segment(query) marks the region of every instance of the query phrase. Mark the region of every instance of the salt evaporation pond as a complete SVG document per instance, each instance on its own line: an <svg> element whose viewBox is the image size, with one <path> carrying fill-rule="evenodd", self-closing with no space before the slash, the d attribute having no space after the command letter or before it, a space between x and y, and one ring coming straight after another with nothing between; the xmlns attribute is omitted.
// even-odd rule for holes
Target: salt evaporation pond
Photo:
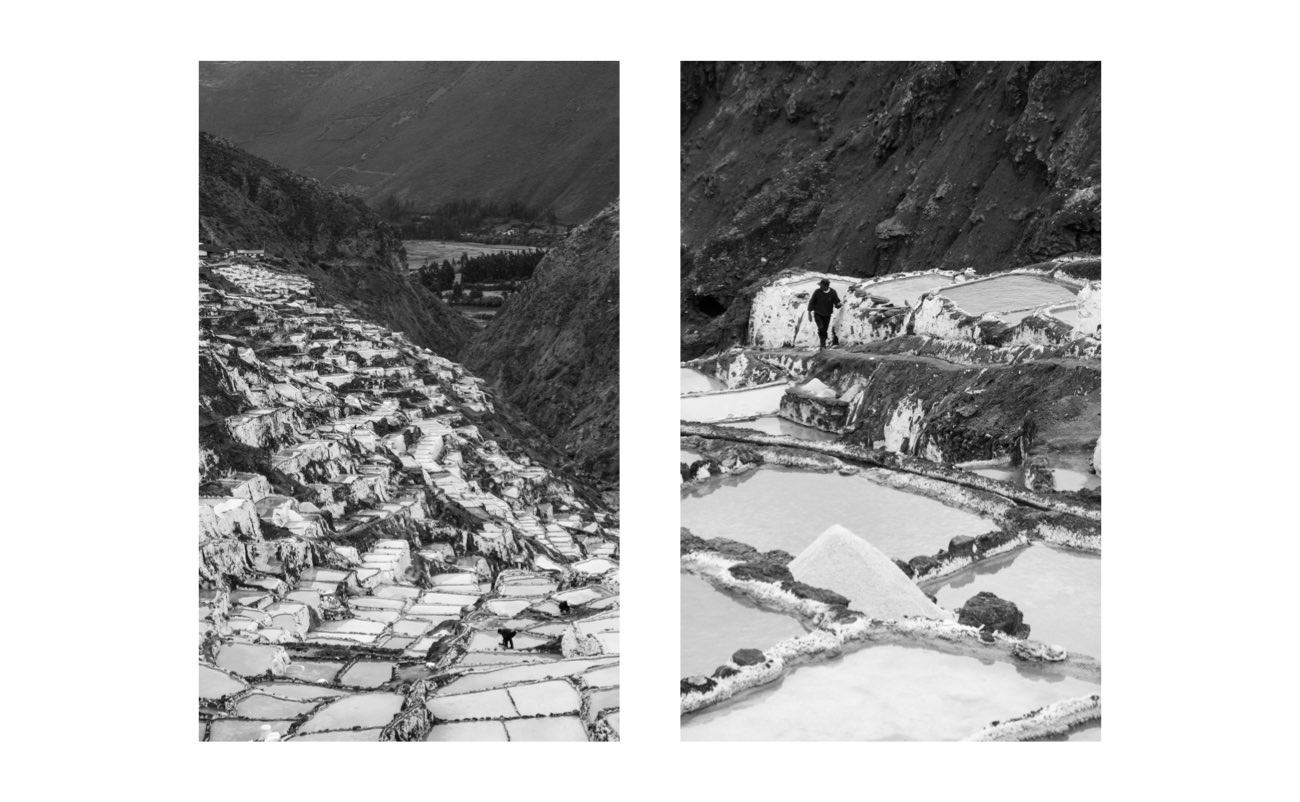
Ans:
<svg viewBox="0 0 1300 802"><path fill-rule="evenodd" d="M1058 468L1052 470L1055 490L1059 492L1072 492L1085 489L1096 489L1101 487L1101 478L1095 474L1071 469ZM1024 477L1022 469L1009 467L969 468L972 473L1024 487Z"/></svg>
<svg viewBox="0 0 1300 802"><path fill-rule="evenodd" d="M897 306L902 306L906 303L915 307L920 296L931 290L952 285L953 281L950 276L940 275L924 275L892 280L863 286L862 290L870 294L886 298Z"/></svg>
<svg viewBox="0 0 1300 802"><path fill-rule="evenodd" d="M825 431L801 424L773 415L759 417L752 420L730 422L719 424L728 427L753 429L767 434L778 435L786 435L813 441L832 441L838 439L838 434Z"/></svg>
<svg viewBox="0 0 1300 802"><path fill-rule="evenodd" d="M1099 685L1075 678L1056 676L1000 661L992 662L920 648L886 645L865 648L836 660L799 666L778 683L758 689L742 698L683 718L682 740L787 740L794 741L859 740L960 740L999 720L1004 721L1050 703L1098 692Z"/></svg>
<svg viewBox="0 0 1300 802"><path fill-rule="evenodd" d="M688 492L681 501L681 525L702 538L726 537L748 544L761 550L782 549L795 556L831 525L841 524L891 557L905 559L938 551L957 535L980 535L994 528L987 520L932 499L874 483L862 475L844 476L834 473L818 473L765 466L747 474L717 478Z"/></svg>
<svg viewBox="0 0 1300 802"><path fill-rule="evenodd" d="M1024 615L1024 620L1031 628L1030 638L1095 657L1101 658L1101 559L1097 556L1039 543L1011 554L995 557L979 563L929 589L936 597L940 606L955 610L978 592L987 591L1015 603Z"/></svg>
<svg viewBox="0 0 1300 802"><path fill-rule="evenodd" d="M804 628L792 617L763 610L715 589L702 579L692 574L681 573L681 668L683 677L701 674L708 675L718 666L729 661L734 652L743 648L766 649L783 639L805 633Z"/></svg>
<svg viewBox="0 0 1300 802"><path fill-rule="evenodd" d="M726 389L726 383L693 368L681 368L681 393L709 392Z"/></svg>
<svg viewBox="0 0 1300 802"><path fill-rule="evenodd" d="M1043 277L1019 274L995 277L990 279L954 285L940 294L950 299L968 314L975 315L1025 309L1068 301L1074 299L1074 290Z"/></svg>
<svg viewBox="0 0 1300 802"><path fill-rule="evenodd" d="M730 418L749 417L777 412L786 389L784 382L764 387L681 398L681 420L696 422L714 422Z"/></svg>

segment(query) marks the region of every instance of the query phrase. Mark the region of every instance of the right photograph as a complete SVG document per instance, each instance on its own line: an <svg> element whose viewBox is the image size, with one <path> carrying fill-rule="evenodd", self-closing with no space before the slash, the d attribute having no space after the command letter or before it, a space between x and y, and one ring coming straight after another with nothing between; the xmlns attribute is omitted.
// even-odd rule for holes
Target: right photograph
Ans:
<svg viewBox="0 0 1300 802"><path fill-rule="evenodd" d="M683 740L1101 741L1101 62L685 62L681 63L681 532L681 736Z"/></svg>

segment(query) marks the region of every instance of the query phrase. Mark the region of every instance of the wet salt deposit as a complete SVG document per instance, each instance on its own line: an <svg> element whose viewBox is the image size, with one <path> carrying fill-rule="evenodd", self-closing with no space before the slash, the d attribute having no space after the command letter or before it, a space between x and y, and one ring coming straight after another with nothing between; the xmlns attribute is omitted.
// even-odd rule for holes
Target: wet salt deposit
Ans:
<svg viewBox="0 0 1300 802"><path fill-rule="evenodd" d="M782 383L757 388L681 398L681 420L696 422L714 422L732 418L748 417L774 413L779 409L781 399L787 387Z"/></svg>
<svg viewBox="0 0 1300 802"><path fill-rule="evenodd" d="M998 556L977 564L931 589L942 607L956 609L977 593L987 591L1015 603L1024 615L1024 622L1031 627L1030 638L1101 658L1100 620L1101 558L1040 543L1007 555Z"/></svg>
<svg viewBox="0 0 1300 802"><path fill-rule="evenodd" d="M683 740L961 740L996 720L1005 720L1061 699L1098 692L1100 686L1082 680L1049 675L1004 662L991 662L924 649L890 645L868 647L834 660L800 666L774 685L765 686L737 700L685 717L682 721Z"/></svg>
<svg viewBox="0 0 1300 802"><path fill-rule="evenodd" d="M939 609L885 554L863 539L841 526L832 526L820 535L788 565L795 579L815 587L836 591L850 600L850 608L876 618L895 620L911 616L930 618L951 618L951 614Z"/></svg>
<svg viewBox="0 0 1300 802"><path fill-rule="evenodd" d="M990 279L954 285L940 293L954 302L965 312L972 315L1028 309L1074 299L1074 291L1063 285L1038 276L1016 274L996 277Z"/></svg>
<svg viewBox="0 0 1300 802"><path fill-rule="evenodd" d="M729 422L721 424L729 427L753 429L767 434L791 436L807 440L820 441L830 441L838 439L838 434L825 431L801 424L773 415L767 415L752 420Z"/></svg>
<svg viewBox="0 0 1300 802"><path fill-rule="evenodd" d="M683 573L681 579L681 663L682 677L697 674L709 675L718 665L728 662L735 651L742 648L766 648L786 638L804 633L804 629L791 617L763 610L716 589L695 575Z"/></svg>
<svg viewBox="0 0 1300 802"><path fill-rule="evenodd" d="M713 480L682 497L681 524L702 538L724 537L744 542L761 550L782 549L795 556L830 526L841 524L892 558L909 558L922 554L931 554L946 546L954 535L979 535L993 528L989 521L929 498L876 484L862 475L847 476L765 467L744 475Z"/></svg>

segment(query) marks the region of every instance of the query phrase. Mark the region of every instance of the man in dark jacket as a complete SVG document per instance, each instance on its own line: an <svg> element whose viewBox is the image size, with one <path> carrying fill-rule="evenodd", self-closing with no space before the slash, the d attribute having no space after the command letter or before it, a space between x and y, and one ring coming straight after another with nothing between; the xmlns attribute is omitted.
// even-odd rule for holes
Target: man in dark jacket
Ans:
<svg viewBox="0 0 1300 802"><path fill-rule="evenodd" d="M825 348L829 325L835 309L841 308L841 302L835 290L830 287L830 280L822 279L819 283L819 289L812 293L808 307L809 318L816 321L821 350ZM838 337L834 336L834 344L838 346Z"/></svg>

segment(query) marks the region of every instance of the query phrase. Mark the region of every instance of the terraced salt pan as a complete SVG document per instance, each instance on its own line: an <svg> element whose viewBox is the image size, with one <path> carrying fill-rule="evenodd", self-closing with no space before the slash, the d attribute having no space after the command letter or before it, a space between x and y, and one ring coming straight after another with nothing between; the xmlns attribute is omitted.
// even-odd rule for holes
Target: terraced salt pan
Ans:
<svg viewBox="0 0 1300 802"><path fill-rule="evenodd" d="M910 305L915 307L920 296L931 290L952 285L954 280L948 275L922 275L918 276L883 281L863 286L863 290L870 294L887 298L896 306Z"/></svg>
<svg viewBox="0 0 1300 802"><path fill-rule="evenodd" d="M608 665L619 658L610 657L569 659L537 664L529 664L496 670L477 672L457 678L439 690L442 695L459 694L520 683L543 681L575 675L597 666Z"/></svg>
<svg viewBox="0 0 1300 802"><path fill-rule="evenodd" d="M688 492L682 499L680 524L701 538L725 537L746 543L761 550L782 549L795 556L830 526L840 524L867 540L891 558L909 559L920 554L931 554L947 546L953 535L979 535L994 528L992 524L976 515L947 506L933 499L876 484L860 474L851 476L807 472L776 467L764 467L742 475L718 478Z"/></svg>
<svg viewBox="0 0 1300 802"><path fill-rule="evenodd" d="M813 441L832 441L838 439L838 434L827 432L773 415L768 415L751 420L721 423L720 425L735 428L741 428L754 429L767 434L778 435L786 435Z"/></svg>
<svg viewBox="0 0 1300 802"><path fill-rule="evenodd" d="M710 675L717 666L729 662L733 652L742 648L765 649L786 638L804 634L804 628L792 617L767 611L715 589L698 576L682 572L680 579L681 607L681 629L680 636L682 676Z"/></svg>
<svg viewBox="0 0 1300 802"><path fill-rule="evenodd" d="M773 414L779 409L781 399L786 389L785 383L771 385L742 390L722 392L699 396L680 398L680 420L695 422L714 422L728 419Z"/></svg>
<svg viewBox="0 0 1300 802"><path fill-rule="evenodd" d="M340 731L318 732L299 734L289 740L293 741L330 741L353 742L378 742L382 733L382 728L374 728L355 731Z"/></svg>
<svg viewBox="0 0 1300 802"><path fill-rule="evenodd" d="M217 742L248 742L261 740L263 734L262 725L269 725L272 732L278 732L283 736L294 722L285 720L275 721L251 721L232 719L222 719L212 721L207 740Z"/></svg>
<svg viewBox="0 0 1300 802"><path fill-rule="evenodd" d="M1068 287L1043 277L1020 274L1012 274L988 279L953 285L939 294L950 299L963 311L972 315L1028 309L1073 300L1076 292Z"/></svg>
<svg viewBox="0 0 1300 802"><path fill-rule="evenodd" d="M1005 720L1058 700L1098 692L1098 685L1078 679L1049 675L1001 661L985 663L976 658L905 646L884 645L865 648L835 660L798 667L779 682L731 702L682 719L682 740L780 740L803 741L830 740L961 740L997 720Z"/></svg>
<svg viewBox="0 0 1300 802"><path fill-rule="evenodd" d="M318 705L319 701L289 701L262 694L254 693L240 700L235 707L234 711L237 716L247 719L277 720L297 718L309 712Z"/></svg>
<svg viewBox="0 0 1300 802"><path fill-rule="evenodd" d="M576 716L518 719L504 722L511 741L587 741L587 732Z"/></svg>
<svg viewBox="0 0 1300 802"><path fill-rule="evenodd" d="M681 368L680 391L683 394L699 392L708 392L726 389L726 383L693 368Z"/></svg>
<svg viewBox="0 0 1300 802"><path fill-rule="evenodd" d="M1072 551L1037 542L1028 548L980 562L930 589L942 607L955 610L978 592L987 591L1015 603L1024 615L1024 620L1031 628L1031 638L1101 659L1101 560L1099 556Z"/></svg>
<svg viewBox="0 0 1300 802"><path fill-rule="evenodd" d="M525 716L577 713L582 703L581 697L571 684L562 680L554 680L545 682L514 686L508 689L511 697L520 715Z"/></svg>
<svg viewBox="0 0 1300 802"><path fill-rule="evenodd" d="M396 693L361 693L331 702L312 716L298 731L303 734L325 730L384 727L400 712L404 697Z"/></svg>
<svg viewBox="0 0 1300 802"><path fill-rule="evenodd" d="M301 660L292 662L286 671L285 676L296 679L312 682L322 681L328 683L332 682L344 665L339 662Z"/></svg>
<svg viewBox="0 0 1300 802"><path fill-rule="evenodd" d="M267 683L256 687L258 692L286 699L312 701L327 698L347 695L347 692L331 688L297 683Z"/></svg>
<svg viewBox="0 0 1300 802"><path fill-rule="evenodd" d="M199 699L205 699L214 700L233 695L240 692L249 687L247 683L240 679L227 674L210 666L199 664Z"/></svg>
<svg viewBox="0 0 1300 802"><path fill-rule="evenodd" d="M340 684L366 688L373 688L378 687L390 681L396 664L391 662L358 661L348 668L339 678Z"/></svg>
<svg viewBox="0 0 1300 802"><path fill-rule="evenodd" d="M469 741L505 741L509 740L504 724L499 721L468 721L435 725L425 737L425 741L442 742Z"/></svg>

